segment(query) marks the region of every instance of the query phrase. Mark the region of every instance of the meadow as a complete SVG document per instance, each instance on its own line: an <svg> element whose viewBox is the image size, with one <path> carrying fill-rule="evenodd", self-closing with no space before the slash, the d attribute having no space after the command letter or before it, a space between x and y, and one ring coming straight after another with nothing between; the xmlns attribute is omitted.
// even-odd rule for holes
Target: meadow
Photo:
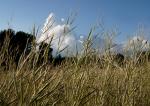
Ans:
<svg viewBox="0 0 150 106"><path fill-rule="evenodd" d="M20 44L14 51L11 55L12 47L17 47L12 45L11 40L8 36L5 36L5 40L3 40L0 51L0 65L1 63L0 72L0 105L3 106L67 106L150 106L150 69L149 50L144 55L143 52L138 52L135 58L128 57L122 58L116 56L118 55L113 55L109 52L105 52L102 57L97 56L97 53L92 51L91 47L92 43L88 38L85 44L84 52L82 56L77 56L73 58L65 58L60 61L54 58L50 62L48 61L49 57L52 58L50 53L52 52L48 53L49 49L49 45L43 49L42 48L42 52L37 52L36 49L35 42L33 39L31 40L32 48L28 47L31 49L27 54L25 51L25 47L21 53L19 50ZM15 57L18 56L13 53L19 53L19 59ZM10 34L9 32L5 35ZM89 32L89 37L91 34Z"/></svg>

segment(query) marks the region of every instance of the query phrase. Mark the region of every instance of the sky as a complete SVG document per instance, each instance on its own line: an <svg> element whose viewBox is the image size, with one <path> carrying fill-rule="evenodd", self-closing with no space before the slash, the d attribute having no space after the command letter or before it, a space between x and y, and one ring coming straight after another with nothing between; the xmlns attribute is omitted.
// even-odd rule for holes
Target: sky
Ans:
<svg viewBox="0 0 150 106"><path fill-rule="evenodd" d="M41 27L43 26L43 24L50 13L54 13L59 21L62 18L67 19L71 13L77 13L77 15L75 21L73 25L78 27L73 31L78 35L86 35L90 30L90 28L103 19L104 27L107 29L117 28L121 34L117 36L116 41L118 42L122 42L127 39L127 37L131 36L137 29L139 25L143 25L146 31L146 32L150 32L150 0L0 0L0 30L10 27L16 30L31 31L34 24Z"/></svg>

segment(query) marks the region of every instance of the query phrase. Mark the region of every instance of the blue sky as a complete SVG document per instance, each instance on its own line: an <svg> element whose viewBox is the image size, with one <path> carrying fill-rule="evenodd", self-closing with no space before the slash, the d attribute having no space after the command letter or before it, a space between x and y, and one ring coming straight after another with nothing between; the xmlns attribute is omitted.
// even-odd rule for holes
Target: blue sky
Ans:
<svg viewBox="0 0 150 106"><path fill-rule="evenodd" d="M139 24L143 24L146 30L149 31L150 27L150 0L1 0L0 3L0 30L1 30L8 27L8 23L9 21L11 27L17 30L31 31L33 25L42 26L49 13L53 12L56 16L59 19L63 18L67 18L71 12L76 12L77 16L74 25L77 26L76 31L75 29L76 34L87 34L90 29L93 25L95 25L98 20L103 19L106 29L112 28L115 26L118 28L121 33L117 38L118 43L119 42L125 40L128 36L135 32L138 27Z"/></svg>

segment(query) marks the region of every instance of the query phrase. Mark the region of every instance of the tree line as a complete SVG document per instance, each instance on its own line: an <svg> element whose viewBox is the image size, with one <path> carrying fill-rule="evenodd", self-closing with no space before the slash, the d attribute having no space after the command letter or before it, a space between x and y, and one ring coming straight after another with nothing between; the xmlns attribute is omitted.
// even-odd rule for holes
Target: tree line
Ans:
<svg viewBox="0 0 150 106"><path fill-rule="evenodd" d="M66 58L61 56L59 53L55 58L52 54L53 52L53 48L51 48L51 45L44 42L39 43L41 44L36 44L36 38L33 34L22 31L18 31L16 32L12 29L5 29L0 31L0 54L1 52L0 64L2 66L8 66L10 63L11 62L15 63L17 65L22 56L25 57L29 55L30 53L34 51L34 56L31 57L36 58L37 58L36 65L40 65L44 63L54 64L53 65L55 66L61 64ZM37 45L39 47L38 52L36 49Z"/></svg>
<svg viewBox="0 0 150 106"><path fill-rule="evenodd" d="M0 54L1 52L0 61L1 59L0 64L2 66L7 66L13 59L13 62L17 65L22 55L26 56L30 54L33 50L38 53L37 65L40 65L44 63L45 62L52 64L55 66L62 63L62 61L67 60L76 60L78 59L74 57L74 58L63 57L59 54L58 56L54 57L53 58L52 52L53 54L53 49L52 49L50 44L44 43L45 42L40 43L39 48L39 50L37 51L35 49L37 45L36 42L36 37L32 34L21 31L16 32L12 29L8 29L0 31ZM114 56L112 56L114 60L118 62L120 64L121 62L122 64L125 59L124 55L122 54L117 54ZM143 55L146 55L148 60L150 60L150 54L147 55L146 52L142 52L144 53L138 53L141 55L139 61L142 61L145 56ZM90 61L91 60L87 59L84 58L80 61L86 60ZM102 59L97 60L100 62L102 62ZM93 58L92 56L91 61ZM139 56L140 55L136 56L139 57Z"/></svg>

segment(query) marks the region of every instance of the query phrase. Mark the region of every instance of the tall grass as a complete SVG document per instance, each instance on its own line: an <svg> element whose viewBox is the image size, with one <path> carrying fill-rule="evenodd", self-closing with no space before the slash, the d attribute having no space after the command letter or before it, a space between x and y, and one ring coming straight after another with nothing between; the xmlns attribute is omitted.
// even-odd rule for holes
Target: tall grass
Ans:
<svg viewBox="0 0 150 106"><path fill-rule="evenodd" d="M50 64L45 61L40 66L36 64L39 53L35 52L35 47L28 56L24 55L23 54L17 66L14 64L12 59L9 59L7 66L7 70L1 66L0 71L0 106L17 106L15 105L23 106L150 106L150 65L148 61L141 65L139 64L135 64L131 59L127 59L122 65L117 64L112 57L107 52L101 60L96 54L96 53L91 50L91 44L90 39L91 33L90 31L89 36L84 45L84 56L76 60L70 60L66 61L62 64L54 67ZM0 59L1 63L5 57L4 53L8 55L7 51L7 47L3 47L5 48L0 53L1 58Z"/></svg>

